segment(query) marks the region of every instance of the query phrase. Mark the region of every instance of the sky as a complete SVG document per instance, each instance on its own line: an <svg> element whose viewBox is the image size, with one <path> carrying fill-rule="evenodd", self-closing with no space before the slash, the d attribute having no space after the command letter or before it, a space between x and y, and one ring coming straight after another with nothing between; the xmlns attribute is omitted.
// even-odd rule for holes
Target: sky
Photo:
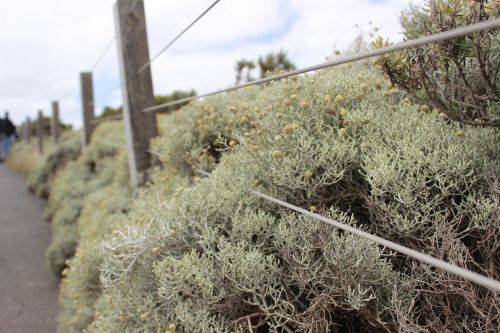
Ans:
<svg viewBox="0 0 500 333"><path fill-rule="evenodd" d="M362 31L367 34L374 27L380 28L377 33L395 42L402 39L398 18L401 11L411 1L399 0L222 0L190 30L151 65L155 94L167 94L175 90L196 90L199 94L233 85L235 80L234 63L243 58L253 60L272 51L285 50L298 68L322 62L337 49L344 49ZM0 113L9 110L12 119L18 124L29 116L33 119L39 109L50 115L52 100L59 100L62 121L81 127L79 73L91 70L102 51L115 35L113 7L116 0L0 0ZM213 0L144 0L145 4L150 54L155 54L213 2ZM119 76L116 44L113 44L93 72L97 115L106 105L121 106L121 90L102 96L120 83ZM424 0L413 0L414 4L421 4Z"/></svg>

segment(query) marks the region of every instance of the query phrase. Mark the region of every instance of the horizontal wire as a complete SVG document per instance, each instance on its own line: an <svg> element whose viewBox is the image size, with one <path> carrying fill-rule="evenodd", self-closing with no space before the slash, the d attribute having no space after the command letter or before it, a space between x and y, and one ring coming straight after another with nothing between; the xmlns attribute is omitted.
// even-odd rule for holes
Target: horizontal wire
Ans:
<svg viewBox="0 0 500 333"><path fill-rule="evenodd" d="M374 50L364 52L325 62L311 66L255 80L228 88L218 90L200 95L189 97L174 101L158 105L145 108L142 112L152 112L206 97L236 90L241 88L253 86L305 73L361 60L366 59L404 49L418 47L426 44L445 41L449 39L463 37L470 34L486 30L500 27L500 17L492 20L482 22L430 35L416 39L402 42L386 47Z"/></svg>
<svg viewBox="0 0 500 333"><path fill-rule="evenodd" d="M110 121L119 120L123 119L123 114L119 113L114 115L102 117L92 119L92 124L97 125L104 122Z"/></svg>
<svg viewBox="0 0 500 333"><path fill-rule="evenodd" d="M217 0L213 3L202 13L190 24L182 31L170 42L165 46L152 58L146 63L138 70L138 74L143 72L144 70L150 66L153 61L154 61L172 45L185 33L195 24L205 15L218 3L222 0Z"/></svg>
<svg viewBox="0 0 500 333"><path fill-rule="evenodd" d="M95 99L95 103L96 102L100 100L105 97L106 97L121 87L121 83L119 84L118 84L101 95Z"/></svg>
<svg viewBox="0 0 500 333"><path fill-rule="evenodd" d="M250 191L254 195L295 211L304 215L315 219L333 226L339 229L343 230L387 248L434 267L475 283L496 292L500 292L500 281L496 280L463 268L457 266L436 258L411 249L388 240L334 220L318 214L306 210L297 206L256 191Z"/></svg>
<svg viewBox="0 0 500 333"><path fill-rule="evenodd" d="M73 88L70 90L62 96L59 100L60 101L62 101L66 99L76 92L76 88Z"/></svg>
<svg viewBox="0 0 500 333"><path fill-rule="evenodd" d="M91 66L91 71L93 72L103 59L106 54L113 44L115 42L116 38L114 35L113 38L108 42L103 50L100 54L96 61L94 63L92 67Z"/></svg>
<svg viewBox="0 0 500 333"><path fill-rule="evenodd" d="M261 198L292 210L304 215L315 219L365 239L419 261L440 269L469 281L470 281L496 292L500 292L500 281L496 280L449 263L431 256L422 253L383 238L339 222L316 213L314 213L297 206L262 193L253 190L249 193ZM208 172L201 170L196 171L205 176L211 176Z"/></svg>
<svg viewBox="0 0 500 333"><path fill-rule="evenodd" d="M116 37L113 37L106 45L96 60L91 68L92 73L95 69L100 63L106 54L113 44L113 43L116 39ZM59 100L60 101L64 100L76 92L77 88L73 88L70 90L62 96Z"/></svg>

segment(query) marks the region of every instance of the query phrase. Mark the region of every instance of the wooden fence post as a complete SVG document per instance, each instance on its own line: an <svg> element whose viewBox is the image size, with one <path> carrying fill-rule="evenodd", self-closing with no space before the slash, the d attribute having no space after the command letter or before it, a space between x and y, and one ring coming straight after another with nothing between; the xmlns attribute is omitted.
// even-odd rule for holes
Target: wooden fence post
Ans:
<svg viewBox="0 0 500 333"><path fill-rule="evenodd" d="M83 129L83 145L86 146L90 143L92 133L94 129L93 121L94 117L94 105L93 88L92 73L88 72L84 72L80 74L81 93L82 103Z"/></svg>
<svg viewBox="0 0 500 333"><path fill-rule="evenodd" d="M43 154L44 147L43 146L44 135L43 130L43 113L40 109L38 112L37 128L38 146L38 152L41 154Z"/></svg>
<svg viewBox="0 0 500 333"><path fill-rule="evenodd" d="M52 109L51 128L51 132L52 138L54 143L57 143L59 139L60 133L59 109L59 104L57 101L53 101L52 104Z"/></svg>
<svg viewBox="0 0 500 333"><path fill-rule="evenodd" d="M30 117L27 117L26 122L26 132L25 140L28 145L31 141L31 122Z"/></svg>
<svg viewBox="0 0 500 333"><path fill-rule="evenodd" d="M157 135L157 128L156 113L142 113L142 109L155 105L150 66L139 73L140 68L149 61L149 54L144 5L144 0L117 0L115 7L115 19L117 43L119 57L123 102L123 115L127 144L131 185L136 186L143 182L143 173L150 165L149 143L150 139Z"/></svg>

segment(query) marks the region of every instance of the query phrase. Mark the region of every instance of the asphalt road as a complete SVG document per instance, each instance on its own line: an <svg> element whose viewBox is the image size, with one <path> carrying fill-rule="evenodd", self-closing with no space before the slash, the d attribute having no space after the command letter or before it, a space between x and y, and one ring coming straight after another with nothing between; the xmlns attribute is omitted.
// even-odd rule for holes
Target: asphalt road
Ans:
<svg viewBox="0 0 500 333"><path fill-rule="evenodd" d="M46 269L43 253L50 240L50 227L42 218L43 201L36 198L28 193L21 177L8 170L5 164L0 164L0 333L55 333L55 320L58 310L57 300L58 288L58 282Z"/></svg>

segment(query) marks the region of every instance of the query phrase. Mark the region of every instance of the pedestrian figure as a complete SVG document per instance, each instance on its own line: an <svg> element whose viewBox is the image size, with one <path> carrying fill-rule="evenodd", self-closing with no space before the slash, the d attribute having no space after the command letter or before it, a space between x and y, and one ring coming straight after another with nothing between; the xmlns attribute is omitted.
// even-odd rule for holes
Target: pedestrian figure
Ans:
<svg viewBox="0 0 500 333"><path fill-rule="evenodd" d="M9 113L5 111L5 117L0 119L0 162L6 159L13 141L14 137L16 134L16 128L12 122L9 118Z"/></svg>

